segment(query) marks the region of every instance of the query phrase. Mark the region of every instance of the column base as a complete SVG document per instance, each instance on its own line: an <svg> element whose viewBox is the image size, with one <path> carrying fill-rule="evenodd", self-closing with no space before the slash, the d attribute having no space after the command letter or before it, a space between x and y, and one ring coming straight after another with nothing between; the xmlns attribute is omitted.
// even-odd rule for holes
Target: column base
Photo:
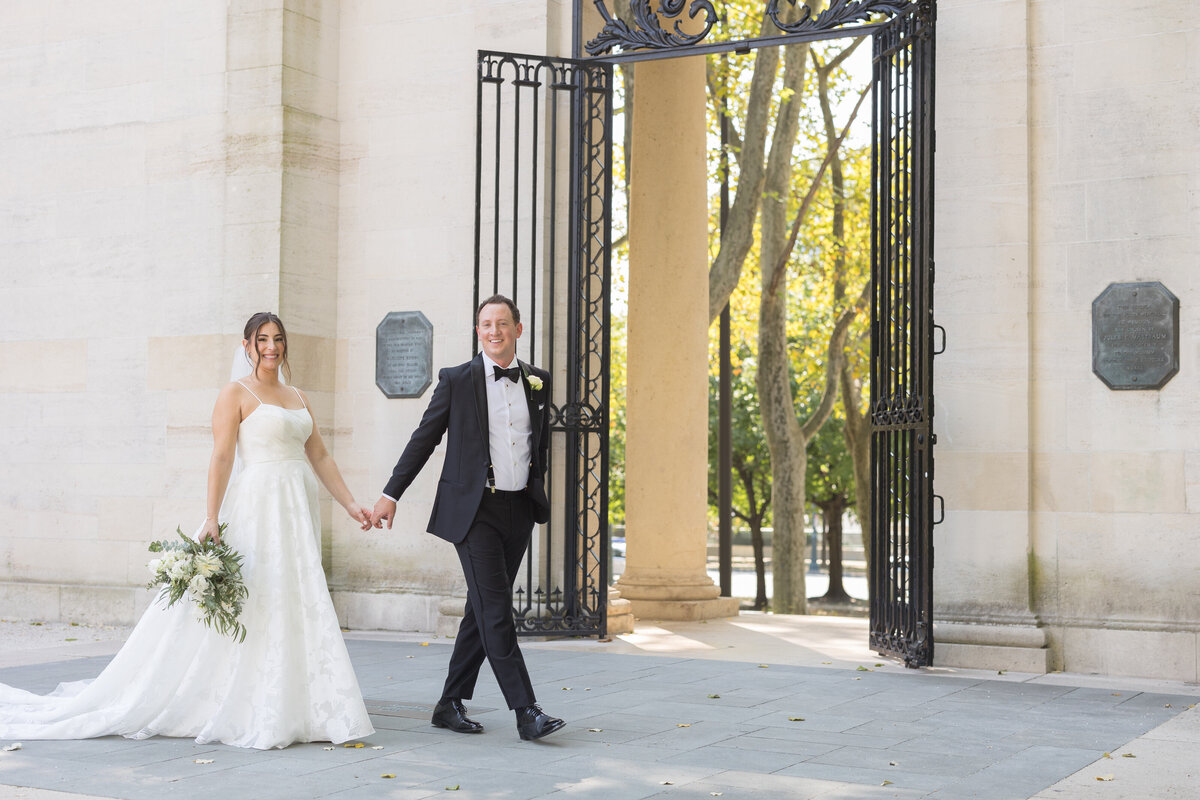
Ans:
<svg viewBox="0 0 1200 800"><path fill-rule="evenodd" d="M938 666L1045 674L1050 671L1050 654L1044 629L1031 625L988 624L953 622L934 622L934 665Z"/></svg>
<svg viewBox="0 0 1200 800"><path fill-rule="evenodd" d="M612 636L634 632L635 614L630 601L621 597L617 589L610 587L607 602L607 635ZM452 639L456 636L465 611L465 598L454 597L443 600L438 605L436 633L439 637Z"/></svg>
<svg viewBox="0 0 1200 800"><path fill-rule="evenodd" d="M465 612L465 605L467 601L465 597L452 597L441 601L438 605L438 613L435 633L440 637L452 639L456 637Z"/></svg>
<svg viewBox="0 0 1200 800"><path fill-rule="evenodd" d="M645 620L695 621L699 620L739 616L740 599L732 597L716 597L716 598L697 600L630 600L633 614L637 619Z"/></svg>
<svg viewBox="0 0 1200 800"><path fill-rule="evenodd" d="M620 592L614 587L610 587L607 600L607 636L612 636L634 632L635 618L631 601L620 597Z"/></svg>

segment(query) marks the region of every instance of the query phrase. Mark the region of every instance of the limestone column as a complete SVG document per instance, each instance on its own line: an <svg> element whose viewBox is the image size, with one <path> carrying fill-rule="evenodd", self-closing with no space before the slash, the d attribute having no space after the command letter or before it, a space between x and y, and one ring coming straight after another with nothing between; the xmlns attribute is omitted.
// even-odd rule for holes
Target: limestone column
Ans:
<svg viewBox="0 0 1200 800"><path fill-rule="evenodd" d="M636 106L633 114L628 328L626 462L626 570L616 585L622 597L632 602L634 616L647 619L696 619L737 615L737 600L719 597L719 589L706 573L708 301L705 62L701 57L639 63L635 70Z"/></svg>

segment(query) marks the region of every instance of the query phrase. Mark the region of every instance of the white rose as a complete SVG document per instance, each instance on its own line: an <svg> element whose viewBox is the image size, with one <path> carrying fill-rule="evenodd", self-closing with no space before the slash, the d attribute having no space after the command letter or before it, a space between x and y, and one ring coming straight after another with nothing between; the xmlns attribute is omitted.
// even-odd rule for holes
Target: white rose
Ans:
<svg viewBox="0 0 1200 800"><path fill-rule="evenodd" d="M209 591L209 581L203 576L198 574L191 578L188 588L194 598L198 600L206 595Z"/></svg>
<svg viewBox="0 0 1200 800"><path fill-rule="evenodd" d="M206 553L195 557L194 562L196 574L208 578L215 574L221 569L222 563L219 557L212 554Z"/></svg>
<svg viewBox="0 0 1200 800"><path fill-rule="evenodd" d="M146 565L152 576L156 577L163 564L163 560L159 558L154 558Z"/></svg>
<svg viewBox="0 0 1200 800"><path fill-rule="evenodd" d="M190 558L177 558L167 567L167 572L171 579L177 580L189 577L192 573L192 566Z"/></svg>

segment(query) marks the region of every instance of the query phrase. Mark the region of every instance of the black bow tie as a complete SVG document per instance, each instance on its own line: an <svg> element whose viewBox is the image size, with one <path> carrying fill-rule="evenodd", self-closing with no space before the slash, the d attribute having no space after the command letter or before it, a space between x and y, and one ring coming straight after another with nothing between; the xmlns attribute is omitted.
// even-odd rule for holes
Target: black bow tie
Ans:
<svg viewBox="0 0 1200 800"><path fill-rule="evenodd" d="M494 375L494 380L499 380L504 376L514 383L518 383L520 376L520 368L516 366L506 369L502 368L497 365L493 365Z"/></svg>

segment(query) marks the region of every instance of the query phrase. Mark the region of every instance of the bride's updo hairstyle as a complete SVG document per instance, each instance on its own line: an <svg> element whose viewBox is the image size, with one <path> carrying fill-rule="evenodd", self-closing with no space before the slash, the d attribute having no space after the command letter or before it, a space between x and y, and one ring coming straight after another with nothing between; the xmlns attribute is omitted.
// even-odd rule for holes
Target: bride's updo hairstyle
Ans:
<svg viewBox="0 0 1200 800"><path fill-rule="evenodd" d="M275 323L283 337L284 351L280 363L280 367L287 382L291 382L291 374L288 359L289 349L286 330L282 321L277 315L269 312L258 312L251 316L247 322L244 331L244 339L252 344L256 356L252 365L255 376L261 359L261 353L257 339L257 335L262 327L269 323Z"/></svg>

